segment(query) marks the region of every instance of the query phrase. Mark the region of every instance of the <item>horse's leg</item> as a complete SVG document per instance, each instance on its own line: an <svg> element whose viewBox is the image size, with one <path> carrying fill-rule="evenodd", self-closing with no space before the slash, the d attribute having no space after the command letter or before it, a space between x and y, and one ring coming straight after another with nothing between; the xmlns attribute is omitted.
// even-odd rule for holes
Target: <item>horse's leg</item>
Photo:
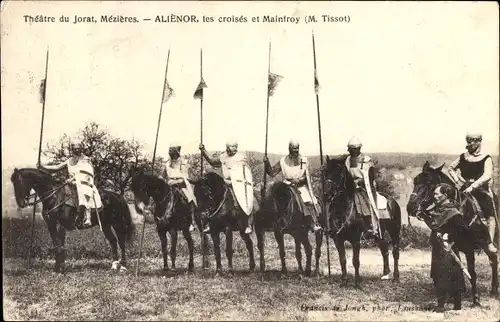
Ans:
<svg viewBox="0 0 500 322"><path fill-rule="evenodd" d="M276 229L274 231L275 238L278 244L279 249L279 253L281 261L282 266L281 273L285 275L287 274L286 262L285 257L284 240L284 236L282 232L280 230Z"/></svg>
<svg viewBox="0 0 500 322"><path fill-rule="evenodd" d="M302 244L304 245L304 249L306 254L306 265L305 276L311 276L312 256L312 247L309 240L308 235L308 230L303 230L305 231L301 234L302 238Z"/></svg>
<svg viewBox="0 0 500 322"><path fill-rule="evenodd" d="M127 267L126 252L126 243L125 230L123 225L121 224L117 224L112 226L112 227L115 232L118 239L118 243L120 248L121 254L120 267L120 271L123 272L127 271L126 265ZM102 224L105 225L105 223Z"/></svg>
<svg viewBox="0 0 500 322"><path fill-rule="evenodd" d="M228 263L228 270L229 274L233 275L233 264L232 260L233 254L233 233L231 228L230 227L226 227L225 235L226 237L226 256Z"/></svg>
<svg viewBox="0 0 500 322"><path fill-rule="evenodd" d="M390 275L389 258L389 244L387 239L386 238L382 236L382 239L378 240L378 246L381 252L383 260L383 273L381 279L382 280L388 280ZM381 228L383 232L385 227L386 226L381 223Z"/></svg>
<svg viewBox="0 0 500 322"><path fill-rule="evenodd" d="M259 250L260 256L260 271L262 275L262 278L265 271L265 255L264 251L265 239L265 231L263 228L257 227L256 228L257 245Z"/></svg>
<svg viewBox="0 0 500 322"><path fill-rule="evenodd" d="M55 260L55 264L54 271L57 273L62 272L64 264L64 254L63 250L64 248L64 244L63 240L61 240L57 221L53 218L47 216L46 223L51 237L53 242L54 248Z"/></svg>
<svg viewBox="0 0 500 322"><path fill-rule="evenodd" d="M111 229L111 226L107 223L102 223L102 230L106 238L110 244L112 253L112 260L113 260L111 268L113 270L118 270L120 264L118 260L117 241L117 240Z"/></svg>
<svg viewBox="0 0 500 322"><path fill-rule="evenodd" d="M351 242L353 250L353 256L352 263L354 267L355 273L355 287L357 288L361 288L361 279L359 271L360 263L360 241L359 237L357 238Z"/></svg>
<svg viewBox="0 0 500 322"><path fill-rule="evenodd" d="M186 240L188 246L189 254L188 272L193 272L194 268L194 250L193 241L190 231L189 233L189 228L184 228L182 231L183 235Z"/></svg>
<svg viewBox="0 0 500 322"><path fill-rule="evenodd" d="M295 233L291 235L294 239L295 245L295 254L298 266L298 269L301 275L302 274L304 273L302 263L302 255L301 251L302 241L302 236L301 236L297 233Z"/></svg>
<svg viewBox="0 0 500 322"><path fill-rule="evenodd" d="M475 270L475 257L474 250L470 249L466 251L465 252L467 263L467 268L469 273L471 277L471 290L473 301L473 306L481 306L480 301L480 297L477 288L477 276Z"/></svg>
<svg viewBox="0 0 500 322"><path fill-rule="evenodd" d="M316 232L315 235L316 246L315 253L315 270L314 274L319 276L320 272L320 264L321 250L323 239L323 233L320 231Z"/></svg>
<svg viewBox="0 0 500 322"><path fill-rule="evenodd" d="M249 269L250 271L254 271L255 269L255 259L253 246L253 242L249 235L250 234L245 234L244 231L240 231L240 235L244 242L245 242L249 255Z"/></svg>
<svg viewBox="0 0 500 322"><path fill-rule="evenodd" d="M499 286L498 275L498 260L497 253L490 252L487 247L483 247L485 248L483 249L487 255L489 259L490 264L492 271L492 278L490 295L495 296L499 295L499 289L498 291Z"/></svg>
<svg viewBox="0 0 500 322"><path fill-rule="evenodd" d="M172 229L169 231L171 238L171 251L170 249L171 257L171 262L172 270L175 271L176 269L176 263L175 265L176 257L176 249L178 237L178 234L176 229Z"/></svg>
<svg viewBox="0 0 500 322"><path fill-rule="evenodd" d="M346 286L347 286L347 274L346 261L345 240L338 235L334 238L334 243L339 255L339 260L341 268L341 287Z"/></svg>
<svg viewBox="0 0 500 322"><path fill-rule="evenodd" d="M202 265L203 269L208 269L209 266L208 255L209 248L208 243L208 238L207 233L206 235L203 231L200 224L199 229L200 233L200 237L202 256Z"/></svg>
<svg viewBox="0 0 500 322"><path fill-rule="evenodd" d="M162 270L163 275L166 275L169 270L168 261L168 254L167 235L167 231L165 227L159 226L161 227L157 227L158 236L159 236L161 242L161 246L163 257L163 272Z"/></svg>
<svg viewBox="0 0 500 322"><path fill-rule="evenodd" d="M65 246L66 228L61 224L59 224L58 231L58 237L60 241L62 247L58 250L57 255L57 260L60 264L59 267L60 272L64 272L65 267L65 263L66 253Z"/></svg>
<svg viewBox="0 0 500 322"><path fill-rule="evenodd" d="M393 283L394 282L399 282L400 280L399 267L400 245L400 225L395 223L395 227L390 227L389 232L390 237L392 242L392 250L394 265Z"/></svg>
<svg viewBox="0 0 500 322"><path fill-rule="evenodd" d="M222 273L221 257L220 244L220 232L213 226L211 227L211 231L210 233L213 241L214 247L214 253L216 261L216 276L220 276Z"/></svg>

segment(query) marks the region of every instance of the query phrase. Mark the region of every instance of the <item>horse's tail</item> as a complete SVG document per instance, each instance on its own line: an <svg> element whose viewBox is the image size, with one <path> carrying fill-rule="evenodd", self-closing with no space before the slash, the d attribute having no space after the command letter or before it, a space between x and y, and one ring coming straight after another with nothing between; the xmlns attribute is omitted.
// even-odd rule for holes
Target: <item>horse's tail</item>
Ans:
<svg viewBox="0 0 500 322"><path fill-rule="evenodd" d="M125 239L127 242L131 242L135 233L136 226L135 225L132 219L132 216L127 202L123 196L120 196L120 202L122 210L124 221L125 235Z"/></svg>
<svg viewBox="0 0 500 322"><path fill-rule="evenodd" d="M120 217L122 221L124 232L125 240L127 243L131 242L134 235L136 227L132 219L132 216L127 202L123 196L113 191L106 191L115 196L117 204L115 206L121 215Z"/></svg>

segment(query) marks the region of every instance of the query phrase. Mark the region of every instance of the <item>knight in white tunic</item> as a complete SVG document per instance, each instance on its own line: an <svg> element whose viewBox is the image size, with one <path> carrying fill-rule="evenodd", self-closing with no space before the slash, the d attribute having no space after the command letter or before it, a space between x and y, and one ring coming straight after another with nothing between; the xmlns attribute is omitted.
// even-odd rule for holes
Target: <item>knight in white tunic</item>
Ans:
<svg viewBox="0 0 500 322"><path fill-rule="evenodd" d="M62 163L55 165L37 165L43 170L51 172L59 171L63 169L67 169L69 175L68 184L76 186L76 191L78 203L78 211L83 212L85 217L83 227L91 227L91 209L102 209L102 203L100 195L94 183L94 169L90 158L84 155L80 145L78 144L72 144L71 149L72 156Z"/></svg>
<svg viewBox="0 0 500 322"><path fill-rule="evenodd" d="M203 156L212 167L217 168L221 168L223 177L225 182L226 183L233 198L235 205L239 205L239 204L232 186L231 175L231 169L237 164L244 163L249 169L245 153L238 151L238 143L234 140L231 139L226 142L226 151L222 153L219 157L211 157L206 150L203 144L200 144L199 148ZM259 205L254 195L253 198L253 211L248 216L248 223L245 232L247 234L251 234L253 230L254 216L254 212L258 211ZM208 232L211 230L208 224L204 232ZM253 186L248 193L254 194Z"/></svg>
<svg viewBox="0 0 500 322"><path fill-rule="evenodd" d="M354 203L358 214L362 215L365 225L365 235L368 237L382 238L380 229L379 218L379 204L387 202L386 198L376 192L374 161L370 157L360 152L362 144L358 138L352 137L347 146L349 154L344 156L346 167L355 183L356 189L354 196Z"/></svg>
<svg viewBox="0 0 500 322"><path fill-rule="evenodd" d="M197 202L194 193L192 184L189 178L189 165L186 159L181 156L181 146L173 143L169 148L169 155L170 159L167 162L165 169L167 184L180 190L185 197L190 207L190 211L192 222L189 228L190 232L196 229L195 216L195 211L197 207Z"/></svg>
<svg viewBox="0 0 500 322"><path fill-rule="evenodd" d="M449 165L448 171L455 184L459 187L466 193L470 194L477 203L475 210L479 217L485 221L488 227L490 240L488 244L488 249L495 254L497 250L493 243L495 237L497 212L491 187L493 174L493 164L491 156L481 152L482 134L474 132L466 133L466 152L463 153Z"/></svg>
<svg viewBox="0 0 500 322"><path fill-rule="evenodd" d="M303 203L302 207L304 215L310 220L310 225L313 232L321 230L322 228L318 223L318 217L321 211L317 200L313 193L309 169L309 164L307 158L299 154L299 143L293 139L289 143L289 155L282 157L272 168L267 157L264 157L265 171L269 176L273 177L282 172L284 179L284 183L288 185L296 191Z"/></svg>

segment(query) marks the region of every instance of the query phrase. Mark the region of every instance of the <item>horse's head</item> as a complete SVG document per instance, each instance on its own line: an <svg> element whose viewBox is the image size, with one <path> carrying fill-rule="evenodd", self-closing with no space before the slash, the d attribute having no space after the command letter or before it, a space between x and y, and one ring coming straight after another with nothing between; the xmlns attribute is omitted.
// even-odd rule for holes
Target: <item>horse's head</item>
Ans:
<svg viewBox="0 0 500 322"><path fill-rule="evenodd" d="M444 165L444 163L440 166L436 167L432 167L428 161L426 161L422 168L422 172L415 177L413 181L413 190L407 204L407 212L409 216L416 216L419 209L426 209L433 201L433 194L436 187L441 183L451 183L451 180L441 171Z"/></svg>
<svg viewBox="0 0 500 322"><path fill-rule="evenodd" d="M226 186L223 178L216 173L212 172L208 172L200 179L195 182L194 187L194 193L199 205L200 211L213 211L216 206L217 202L222 200Z"/></svg>
<svg viewBox="0 0 500 322"><path fill-rule="evenodd" d="M323 170L323 174L325 179L325 194L329 199L334 198L343 192L350 190L352 179L350 175L345 166L345 162L341 159L337 158L330 159L328 155L326 158L326 163Z"/></svg>
<svg viewBox="0 0 500 322"><path fill-rule="evenodd" d="M18 170L16 167L10 179L14 187L14 192L17 205L21 208L26 207L28 203L27 200L30 196L30 192L33 186L33 180L28 176L26 176L26 172L24 169Z"/></svg>
<svg viewBox="0 0 500 322"><path fill-rule="evenodd" d="M153 175L141 174L137 174L132 177L131 190L134 195L134 203L137 213L143 214L145 207L149 205L150 201L152 197L157 205L159 203L170 188L167 183L163 180Z"/></svg>

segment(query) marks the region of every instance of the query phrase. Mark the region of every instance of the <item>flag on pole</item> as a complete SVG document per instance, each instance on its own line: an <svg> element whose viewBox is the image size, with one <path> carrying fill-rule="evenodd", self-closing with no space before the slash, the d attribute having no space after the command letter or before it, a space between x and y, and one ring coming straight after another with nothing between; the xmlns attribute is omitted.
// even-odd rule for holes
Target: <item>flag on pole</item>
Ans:
<svg viewBox="0 0 500 322"><path fill-rule="evenodd" d="M276 88L279 83L283 78L284 77L270 72L268 76L268 92L269 96L271 96L273 95Z"/></svg>
<svg viewBox="0 0 500 322"><path fill-rule="evenodd" d="M175 92L170 86L167 79L165 77L165 80L163 96L162 102L165 103L170 99L170 98L175 96Z"/></svg>
<svg viewBox="0 0 500 322"><path fill-rule="evenodd" d="M44 103L46 95L46 79L42 79L41 81L40 88L40 103Z"/></svg>
<svg viewBox="0 0 500 322"><path fill-rule="evenodd" d="M194 96L193 94L194 99L203 99L203 88L207 88L207 86L203 78L204 77L202 77L200 82L198 86L195 91Z"/></svg>
<svg viewBox="0 0 500 322"><path fill-rule="evenodd" d="M314 85L316 96L319 92L320 87L319 83L316 70L315 69L314 76Z"/></svg>

